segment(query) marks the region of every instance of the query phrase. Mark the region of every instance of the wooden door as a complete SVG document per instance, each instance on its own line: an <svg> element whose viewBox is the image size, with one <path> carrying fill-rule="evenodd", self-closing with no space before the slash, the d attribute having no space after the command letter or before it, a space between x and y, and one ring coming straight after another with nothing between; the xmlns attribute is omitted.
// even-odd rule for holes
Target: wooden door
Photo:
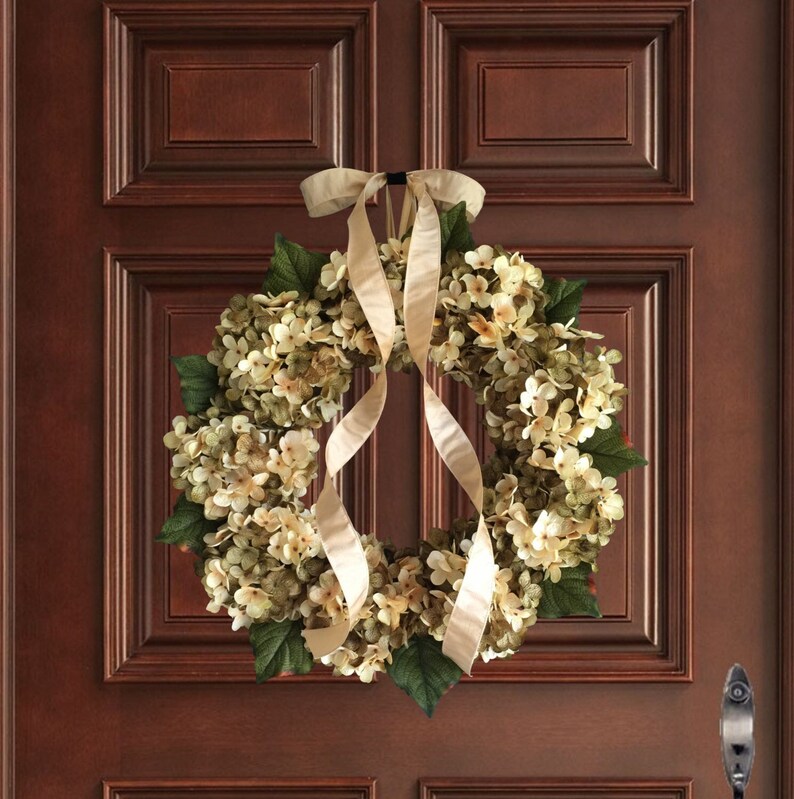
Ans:
<svg viewBox="0 0 794 799"><path fill-rule="evenodd" d="M792 798L791 690L790 533L778 511L790 492L777 447L791 429L779 404L778 330L780 230L791 231L779 192L781 112L788 144L790 69L778 33L791 27L789 3L761 0L108 0L4 0L4 328L15 333L16 371L5 362L7 412L4 486L15 489L4 510L4 799L129 799L451 799L704 799L726 795L717 738L723 676L734 660L744 663L756 686L758 751L750 795ZM629 511L602 563L598 587L605 618L540 622L514 658L482 667L447 695L430 721L388 679L365 685L316 672L257 687L246 636L208 613L190 559L153 542L171 501L161 437L180 404L168 354L207 351L215 318L230 295L258 287L277 231L316 250L345 246L344 215L308 222L297 186L304 175L334 165L393 170L427 167L457 168L482 182L488 193L474 238L515 248L552 275L588 278L583 318L626 354L621 371L632 390L624 420L637 447L652 463L623 483ZM421 424L418 377L393 377L389 403L375 439L345 476L345 494L358 523L405 546L454 513L462 502L432 454ZM482 447L471 397L443 386L439 389ZM383 224L383 204L371 208L375 226Z"/></svg>

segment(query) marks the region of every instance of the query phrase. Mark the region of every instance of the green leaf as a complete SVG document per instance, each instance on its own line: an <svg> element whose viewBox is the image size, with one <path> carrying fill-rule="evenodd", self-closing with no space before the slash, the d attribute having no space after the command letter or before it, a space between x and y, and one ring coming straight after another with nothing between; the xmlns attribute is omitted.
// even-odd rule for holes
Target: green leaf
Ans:
<svg viewBox="0 0 794 799"><path fill-rule="evenodd" d="M462 671L453 661L442 653L442 644L429 636L415 636L406 645L395 652L393 656L393 662L387 666L387 672L396 685L416 701L428 717L432 717L436 705L447 690L459 681Z"/></svg>
<svg viewBox="0 0 794 799"><path fill-rule="evenodd" d="M265 276L262 286L262 292L276 295L286 291L297 291L301 293L310 293L318 283L322 267L330 261L329 256L308 250L277 233L270 268Z"/></svg>
<svg viewBox="0 0 794 799"><path fill-rule="evenodd" d="M156 541L177 546L186 546L196 554L201 554L205 547L203 538L206 534L216 531L220 525L220 520L205 519L203 506L189 501L183 492L176 502L172 515L166 520Z"/></svg>
<svg viewBox="0 0 794 799"><path fill-rule="evenodd" d="M191 414L202 412L208 408L219 387L217 369L202 355L189 355L181 357L172 357L171 360L174 364L180 377L181 395L186 411Z"/></svg>
<svg viewBox="0 0 794 799"><path fill-rule="evenodd" d="M647 461L629 445L624 437L618 422L614 418L610 427L604 430L597 428L592 437L578 444L580 452L587 453L592 456L594 467L604 476L616 477L633 468L647 465Z"/></svg>
<svg viewBox="0 0 794 799"><path fill-rule="evenodd" d="M475 245L470 230L466 214L466 205L463 201L439 215L441 238L441 246L442 260L448 251L453 249L463 253L474 249Z"/></svg>
<svg viewBox="0 0 794 799"><path fill-rule="evenodd" d="M574 325L578 325L578 316L586 280L545 279L542 291L549 295L549 299L544 308L547 324L560 323L565 325L573 318Z"/></svg>
<svg viewBox="0 0 794 799"><path fill-rule="evenodd" d="M590 584L591 566L585 562L574 568L562 568L560 580L557 584L545 579L541 584L543 594L537 612L540 618L553 619L568 616L580 616L584 615L598 618L602 616L598 606L598 602Z"/></svg>
<svg viewBox="0 0 794 799"><path fill-rule="evenodd" d="M253 623L249 629L249 635L255 658L256 682L260 683L282 674L306 674L312 669L313 661L310 652L306 649L303 636L301 635L302 625L300 621L285 620L280 622Z"/></svg>

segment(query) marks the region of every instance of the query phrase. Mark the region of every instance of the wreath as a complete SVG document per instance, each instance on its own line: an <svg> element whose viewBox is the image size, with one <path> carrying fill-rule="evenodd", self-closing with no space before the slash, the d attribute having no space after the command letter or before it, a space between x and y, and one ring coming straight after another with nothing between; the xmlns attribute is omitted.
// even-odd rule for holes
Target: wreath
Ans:
<svg viewBox="0 0 794 799"><path fill-rule="evenodd" d="M233 629L247 628L253 649L257 682L285 673L303 674L314 666L301 631L331 625L346 613L343 596L316 529L314 509L301 501L318 472L318 429L339 414L355 369L381 370L375 339L348 280L346 253L312 253L279 235L260 293L233 296L220 318L209 354L172 358L179 375L185 415L177 416L163 442L172 454L171 479L181 496L157 539L197 554L196 570L210 599L207 610L229 613ZM441 373L468 386L484 409L484 425L496 451L483 465L484 513L498 568L490 613L478 654L483 661L512 656L537 619L576 615L600 616L592 578L599 552L607 545L625 509L614 479L624 471L646 463L625 438L616 419L627 391L612 371L622 354L590 342L603 336L578 329L578 314L585 281L550 279L518 253L487 245L474 246L463 202L440 215L442 266L430 358ZM339 675L355 675L365 683L384 671L430 715L443 693L461 677L461 669L441 651L442 642L465 570L476 519L458 518L449 529L431 529L416 549L399 549L368 534L360 536L369 569L369 592L364 608L343 645L320 661ZM413 364L403 336L402 294L411 235L379 245L379 256L396 307L397 342L386 367L410 371Z"/></svg>

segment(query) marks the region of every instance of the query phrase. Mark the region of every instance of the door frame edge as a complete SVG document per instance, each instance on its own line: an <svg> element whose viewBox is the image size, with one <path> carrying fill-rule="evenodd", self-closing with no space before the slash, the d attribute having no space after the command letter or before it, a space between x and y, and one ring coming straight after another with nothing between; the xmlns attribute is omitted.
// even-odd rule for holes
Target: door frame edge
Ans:
<svg viewBox="0 0 794 799"><path fill-rule="evenodd" d="M14 540L14 377L15 213L15 0L0 0L0 526L0 798L12 799L14 795L14 610L13 550Z"/></svg>
<svg viewBox="0 0 794 799"><path fill-rule="evenodd" d="M780 0L780 149L779 258L780 412L781 420L779 486L779 621L780 643L778 687L779 691L778 754L779 796L783 799L794 799L794 603L789 599L794 593L794 421L787 417L786 410L794 406L794 299L794 0ZM15 198L15 0L0 0L0 799L14 799L14 470L15 448L14 440Z"/></svg>
<svg viewBox="0 0 794 799"><path fill-rule="evenodd" d="M778 597L780 626L778 750L779 796L783 799L794 799L794 604L790 599L794 590L794 425L786 412L794 403L794 319L791 312L794 300L794 0L780 0L780 204L779 313L780 335L780 417L781 421L780 462L779 593Z"/></svg>

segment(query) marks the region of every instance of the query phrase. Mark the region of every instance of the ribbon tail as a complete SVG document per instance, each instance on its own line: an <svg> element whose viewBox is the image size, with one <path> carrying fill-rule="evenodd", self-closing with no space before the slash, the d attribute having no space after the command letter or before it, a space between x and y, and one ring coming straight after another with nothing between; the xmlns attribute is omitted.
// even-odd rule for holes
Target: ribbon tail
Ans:
<svg viewBox="0 0 794 799"><path fill-rule="evenodd" d="M344 621L326 628L304 629L303 635L307 645L316 659L332 653L343 644L356 621L366 599L369 582L369 570L360 540L336 491L331 478L327 472L323 489L317 502L316 513L318 519L322 518L322 540L326 555L347 601L347 616ZM351 547L351 530L357 546Z"/></svg>
<svg viewBox="0 0 794 799"><path fill-rule="evenodd" d="M384 370L378 376L373 385L333 430L326 447L326 475L324 485L316 505L317 529L330 565L334 572L347 606L346 620L327 628L304 629L303 636L315 659L326 656L342 645L356 622L367 598L369 587L369 569L358 533L349 517L333 483L333 479L360 448L370 435L385 404L387 391L386 374Z"/></svg>
<svg viewBox="0 0 794 799"><path fill-rule="evenodd" d="M466 570L454 604L442 647L443 653L449 657L467 674L471 674L472 665L477 656L481 639L490 614L495 580L495 565L492 541L482 514L483 487L479 460L468 437L427 381L424 392L427 426L437 450L457 481L466 492L479 515L478 528L467 556Z"/></svg>
<svg viewBox="0 0 794 799"><path fill-rule="evenodd" d="M441 251L439 217L433 201L423 183L418 182L419 206L415 221L408 261L404 302L407 343L423 379L426 421L435 447L454 476L467 493L479 515L478 529L468 554L466 571L445 633L442 651L469 675L489 616L493 593L495 566L491 540L482 515L483 486L479 460L468 437L428 382L426 371L441 269Z"/></svg>
<svg viewBox="0 0 794 799"><path fill-rule="evenodd" d="M356 203L349 218L348 269L351 286L369 323L378 346L383 366L373 385L337 425L330 436L325 450L326 474L324 486L316 505L317 530L347 607L346 619L326 628L304 629L303 636L314 657L318 658L331 654L343 644L357 621L369 593L369 569L359 535L348 515L333 483L334 478L374 431L386 402L387 386L386 365L394 343L395 313L391 292L382 269L375 241L367 216L365 202L386 182L384 173L369 174L347 169L330 169L306 179L301 187L311 215L324 215Z"/></svg>
<svg viewBox="0 0 794 799"><path fill-rule="evenodd" d="M333 479L376 428L386 400L386 365L394 345L395 311L364 204L387 181L384 173L373 174L347 169L330 169L307 178L300 186L311 216L322 216L356 204L349 218L348 269L352 288L376 339L383 367L373 386L334 429L326 448L326 480L316 507L317 529L347 605L347 619L330 627L305 630L303 634L315 658L329 654L342 645L357 621L369 592L369 571L361 541L333 484ZM491 540L482 515L483 489L479 461L467 436L427 382L426 370L440 275L441 240L438 214L433 197L445 208L465 199L470 218L477 215L485 192L480 185L466 176L441 169L409 173L400 227L400 236L415 221L407 268L404 302L406 341L423 378L427 422L435 446L472 501L481 517L468 558L467 567L445 636L443 651L469 674L491 606L495 568Z"/></svg>
<svg viewBox="0 0 794 799"><path fill-rule="evenodd" d="M483 516L480 514L478 528L471 547L467 555L467 567L452 612L442 647L442 652L453 660L467 675L471 675L472 665L478 653L481 639L490 614L495 580L495 567L491 536L487 530Z"/></svg>

